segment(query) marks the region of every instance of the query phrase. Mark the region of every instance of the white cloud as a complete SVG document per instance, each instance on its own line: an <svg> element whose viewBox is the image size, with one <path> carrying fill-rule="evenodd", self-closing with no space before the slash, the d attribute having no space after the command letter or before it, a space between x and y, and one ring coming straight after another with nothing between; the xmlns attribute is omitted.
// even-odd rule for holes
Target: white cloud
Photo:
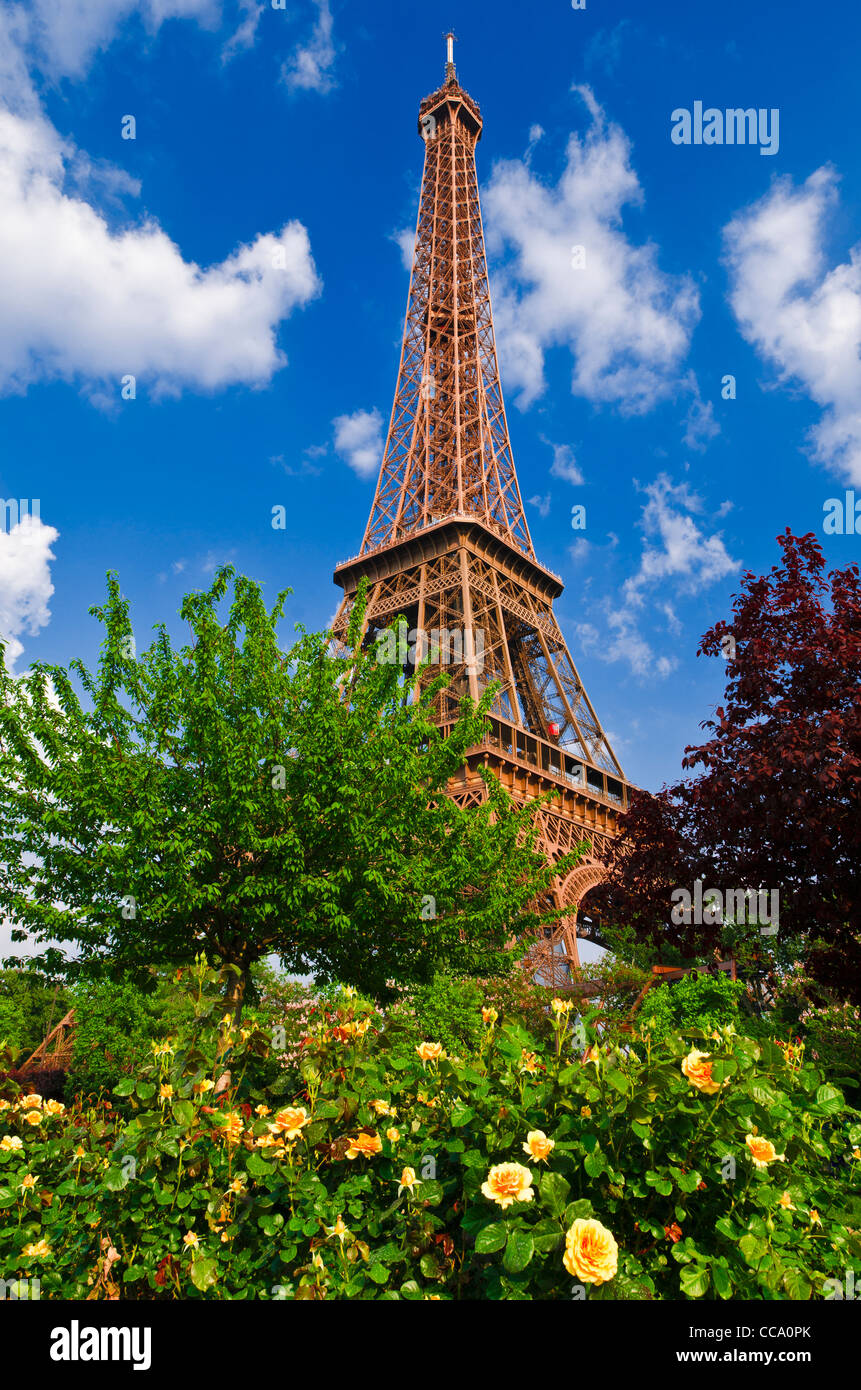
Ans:
<svg viewBox="0 0 861 1390"><path fill-rule="evenodd" d="M554 456L550 471L551 475L559 478L576 486L582 485L584 480L582 472L576 462L572 449L567 445L561 445L551 444Z"/></svg>
<svg viewBox="0 0 861 1390"><path fill-rule="evenodd" d="M336 85L332 70L337 53L333 40L333 20L328 0L317 0L317 18L308 43L299 47L282 69L282 77L290 91L315 91L321 94L329 92Z"/></svg>
<svg viewBox="0 0 861 1390"><path fill-rule="evenodd" d="M214 28L220 19L221 7L219 0L60 0L31 0L30 42L47 70L54 76L82 77L96 52L106 48L137 11L149 33L155 34L165 21L173 18L195 20L204 27Z"/></svg>
<svg viewBox="0 0 861 1390"><path fill-rule="evenodd" d="M550 514L551 494L542 495L537 495L528 499L528 504L536 508L540 516L544 519Z"/></svg>
<svg viewBox="0 0 861 1390"><path fill-rule="evenodd" d="M623 208L642 202L642 190L630 161L630 143L621 128L607 121L588 87L577 87L591 118L584 136L573 133L568 142L566 167L556 187L546 185L533 175L525 161L505 161L496 166L484 197L489 248L498 257L508 252L508 260L496 271L494 302L503 366L507 379L520 393L518 403L526 407L545 391L545 352L555 346L569 349L574 359L572 390L575 395L615 404L628 413L643 413L679 388L679 369L700 311L697 292L689 276L671 276L660 269L654 244L634 245L622 231ZM572 267L572 246L585 247L585 266Z"/></svg>
<svg viewBox="0 0 861 1390"><path fill-rule="evenodd" d="M129 372L155 394L173 393L185 386L211 391L234 383L263 384L287 361L275 342L278 323L294 309L308 302L320 289L305 228L296 221L241 246L219 264L204 269L184 260L179 248L152 219L116 232L91 204L62 190L69 150L44 117L25 118L0 109L0 313L5 327L0 341L0 389L21 391L34 381L55 378L80 382L95 398L117 397L120 378Z"/></svg>
<svg viewBox="0 0 861 1390"><path fill-rule="evenodd" d="M837 203L837 174L825 166L815 172L797 189L788 177L777 179L767 195L735 217L723 231L730 277L730 303L742 333L776 373L780 383L799 384L824 413L808 436L813 456L855 484L861 483L861 242L851 249L848 260L828 270L825 254L826 224Z"/></svg>
<svg viewBox="0 0 861 1390"><path fill-rule="evenodd" d="M645 540L638 573L627 580L623 590L627 606L634 607L641 605L644 590L667 579L674 580L680 593L693 594L739 568L739 563L728 554L720 534L704 535L689 513L702 511L701 499L690 493L685 484L674 485L666 474L661 473L654 482L643 489L648 499L643 511L641 525L647 537L655 537L660 544L654 545Z"/></svg>
<svg viewBox="0 0 861 1390"><path fill-rule="evenodd" d="M713 401L703 401L693 373L691 372L688 379L692 397L685 421L685 431L682 442L687 447L703 453L709 441L720 433L720 427L715 420Z"/></svg>
<svg viewBox="0 0 861 1390"><path fill-rule="evenodd" d="M223 47L221 57L223 64L231 61L237 54L253 47L256 37L258 26L265 8L263 2L259 3L255 0L240 0L240 10L244 16L233 34Z"/></svg>
<svg viewBox="0 0 861 1390"><path fill-rule="evenodd" d="M669 597L692 595L740 568L727 551L720 533L709 534L693 520L693 515L705 514L704 503L684 483L676 485L662 472L654 482L640 489L647 496L640 525L645 534L638 571L622 585L621 601L614 605L608 598L600 605L602 617L601 631L586 621L577 628L582 645L608 663L625 662L635 676L667 678L680 664L673 648L668 649L665 632L653 645L640 628L646 613L646 597L654 593L654 616L660 613L672 637L680 637L684 628Z"/></svg>
<svg viewBox="0 0 861 1390"><path fill-rule="evenodd" d="M54 591L50 575L50 563L55 558L51 548L59 536L58 530L44 524L40 518L26 514L7 530L0 530L0 635L6 642L6 665L11 670L23 652L22 634L36 635L50 620L49 601Z"/></svg>
<svg viewBox="0 0 861 1390"><path fill-rule="evenodd" d="M339 416L333 421L335 450L362 479L372 478L379 468L383 451L382 418L378 409L370 411L359 410L350 415Z"/></svg>
<svg viewBox="0 0 861 1390"><path fill-rule="evenodd" d="M402 262L408 273L412 273L415 251L416 237L415 225L391 233L389 239L397 244L400 250Z"/></svg>

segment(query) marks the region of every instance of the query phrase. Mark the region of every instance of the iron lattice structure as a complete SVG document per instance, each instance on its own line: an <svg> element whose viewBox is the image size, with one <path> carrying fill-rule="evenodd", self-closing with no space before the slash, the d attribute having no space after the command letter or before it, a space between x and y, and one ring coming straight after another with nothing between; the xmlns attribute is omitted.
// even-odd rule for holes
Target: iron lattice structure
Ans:
<svg viewBox="0 0 861 1390"><path fill-rule="evenodd" d="M576 908L585 893L604 878L607 849L629 794L623 773L586 693L553 613L553 600L564 591L561 579L539 563L534 553L515 471L498 368L475 157L483 126L479 107L457 82L450 41L445 84L421 103L418 127L425 144L425 159L399 376L376 493L359 555L337 566L334 579L345 591L332 630L342 639L361 577L369 581L364 640L403 614L409 625L413 660L426 655L446 661L451 683L438 695L435 716L443 728L452 724L464 693L476 700L488 681L501 683L485 743L474 749L450 794L462 804L476 804L486 794L477 766L490 767L515 799L523 801L553 788L559 798L541 811L540 842L551 862L585 839L590 847L586 858L553 888L556 902L571 909L557 926L526 946L538 979L563 989L578 966Z"/></svg>

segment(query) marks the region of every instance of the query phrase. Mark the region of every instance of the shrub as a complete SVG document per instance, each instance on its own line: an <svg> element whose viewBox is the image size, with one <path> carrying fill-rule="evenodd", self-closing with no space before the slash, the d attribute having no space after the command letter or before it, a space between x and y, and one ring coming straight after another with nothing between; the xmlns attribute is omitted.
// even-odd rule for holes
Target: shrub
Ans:
<svg viewBox="0 0 861 1390"><path fill-rule="evenodd" d="M649 1031L656 1040L662 1040L676 1030L698 1027L708 1032L738 1021L738 1006L745 989L743 982L731 980L725 973L709 974L693 971L674 983L665 983L652 989L646 994L636 1020L639 1032Z"/></svg>
<svg viewBox="0 0 861 1390"><path fill-rule="evenodd" d="M150 1064L116 1086L127 1112L78 1100L70 1110L30 1095L0 1106L0 1278L40 1276L43 1298L214 1299L804 1299L825 1297L825 1280L861 1272L861 1117L802 1053L741 1037L729 1026L706 1040L701 1029L633 1042L625 1051L592 1046L587 1062L566 1057L566 1014L554 1011L554 1044L545 1049L518 1026L485 1024L478 1056L458 1063L430 1038L410 1057L391 1054L373 1006L343 994L333 1024L320 1023L302 1066L303 1090L288 1105L265 1092L270 1043L254 1022L235 1028L218 992L221 980L199 964L194 1018L180 1033L152 1047Z"/></svg>

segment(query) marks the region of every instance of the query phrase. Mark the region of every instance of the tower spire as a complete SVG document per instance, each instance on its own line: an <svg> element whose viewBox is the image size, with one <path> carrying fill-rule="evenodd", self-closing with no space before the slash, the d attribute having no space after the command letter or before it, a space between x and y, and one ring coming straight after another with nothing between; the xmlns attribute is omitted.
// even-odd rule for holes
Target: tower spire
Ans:
<svg viewBox="0 0 861 1390"><path fill-rule="evenodd" d="M445 36L447 47L447 57L445 73L446 81L453 83L457 81L456 69L454 59L454 44L456 40L456 35L450 30Z"/></svg>

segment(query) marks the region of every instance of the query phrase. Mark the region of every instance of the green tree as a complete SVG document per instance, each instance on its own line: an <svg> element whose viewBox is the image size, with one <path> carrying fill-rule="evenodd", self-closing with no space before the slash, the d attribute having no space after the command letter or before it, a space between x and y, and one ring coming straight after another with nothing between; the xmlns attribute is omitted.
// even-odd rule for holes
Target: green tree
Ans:
<svg viewBox="0 0 861 1390"><path fill-rule="evenodd" d="M58 1024L71 1005L67 992L59 982L51 980L38 972L20 968L0 971L0 1043L5 1042L21 1062L26 1061L29 1056L41 1043L53 1027Z"/></svg>
<svg viewBox="0 0 861 1390"><path fill-rule="evenodd" d="M558 908L533 909L534 901L546 902L552 877L577 862L577 851L551 868L536 850L535 803L516 807L491 774L482 771L489 797L480 807L459 807L444 793L470 747L480 742L495 688L489 686L477 708L464 699L458 721L446 739L431 721L433 696L446 676L421 686L382 658L381 642L361 648L364 591L355 605L345 648L336 648L330 633L299 635L289 652L280 650L277 632L288 590L268 610L257 584L223 566L208 591L188 594L180 610L191 636L178 651L161 623L148 650L136 653L129 610L115 575L108 575L107 602L90 610L106 631L96 672L76 661L67 669L39 664L18 680L0 662L0 910L13 922L15 939L33 938L44 947L40 960L56 969L64 959L57 943L73 943L77 971L109 966L116 973L189 962L200 952L234 969L229 1002L240 1010L253 963L273 954L289 973L350 982L380 1000L390 997L392 984L426 983L441 968L466 976L506 970L511 940L559 916ZM233 586L225 618L218 610Z"/></svg>

